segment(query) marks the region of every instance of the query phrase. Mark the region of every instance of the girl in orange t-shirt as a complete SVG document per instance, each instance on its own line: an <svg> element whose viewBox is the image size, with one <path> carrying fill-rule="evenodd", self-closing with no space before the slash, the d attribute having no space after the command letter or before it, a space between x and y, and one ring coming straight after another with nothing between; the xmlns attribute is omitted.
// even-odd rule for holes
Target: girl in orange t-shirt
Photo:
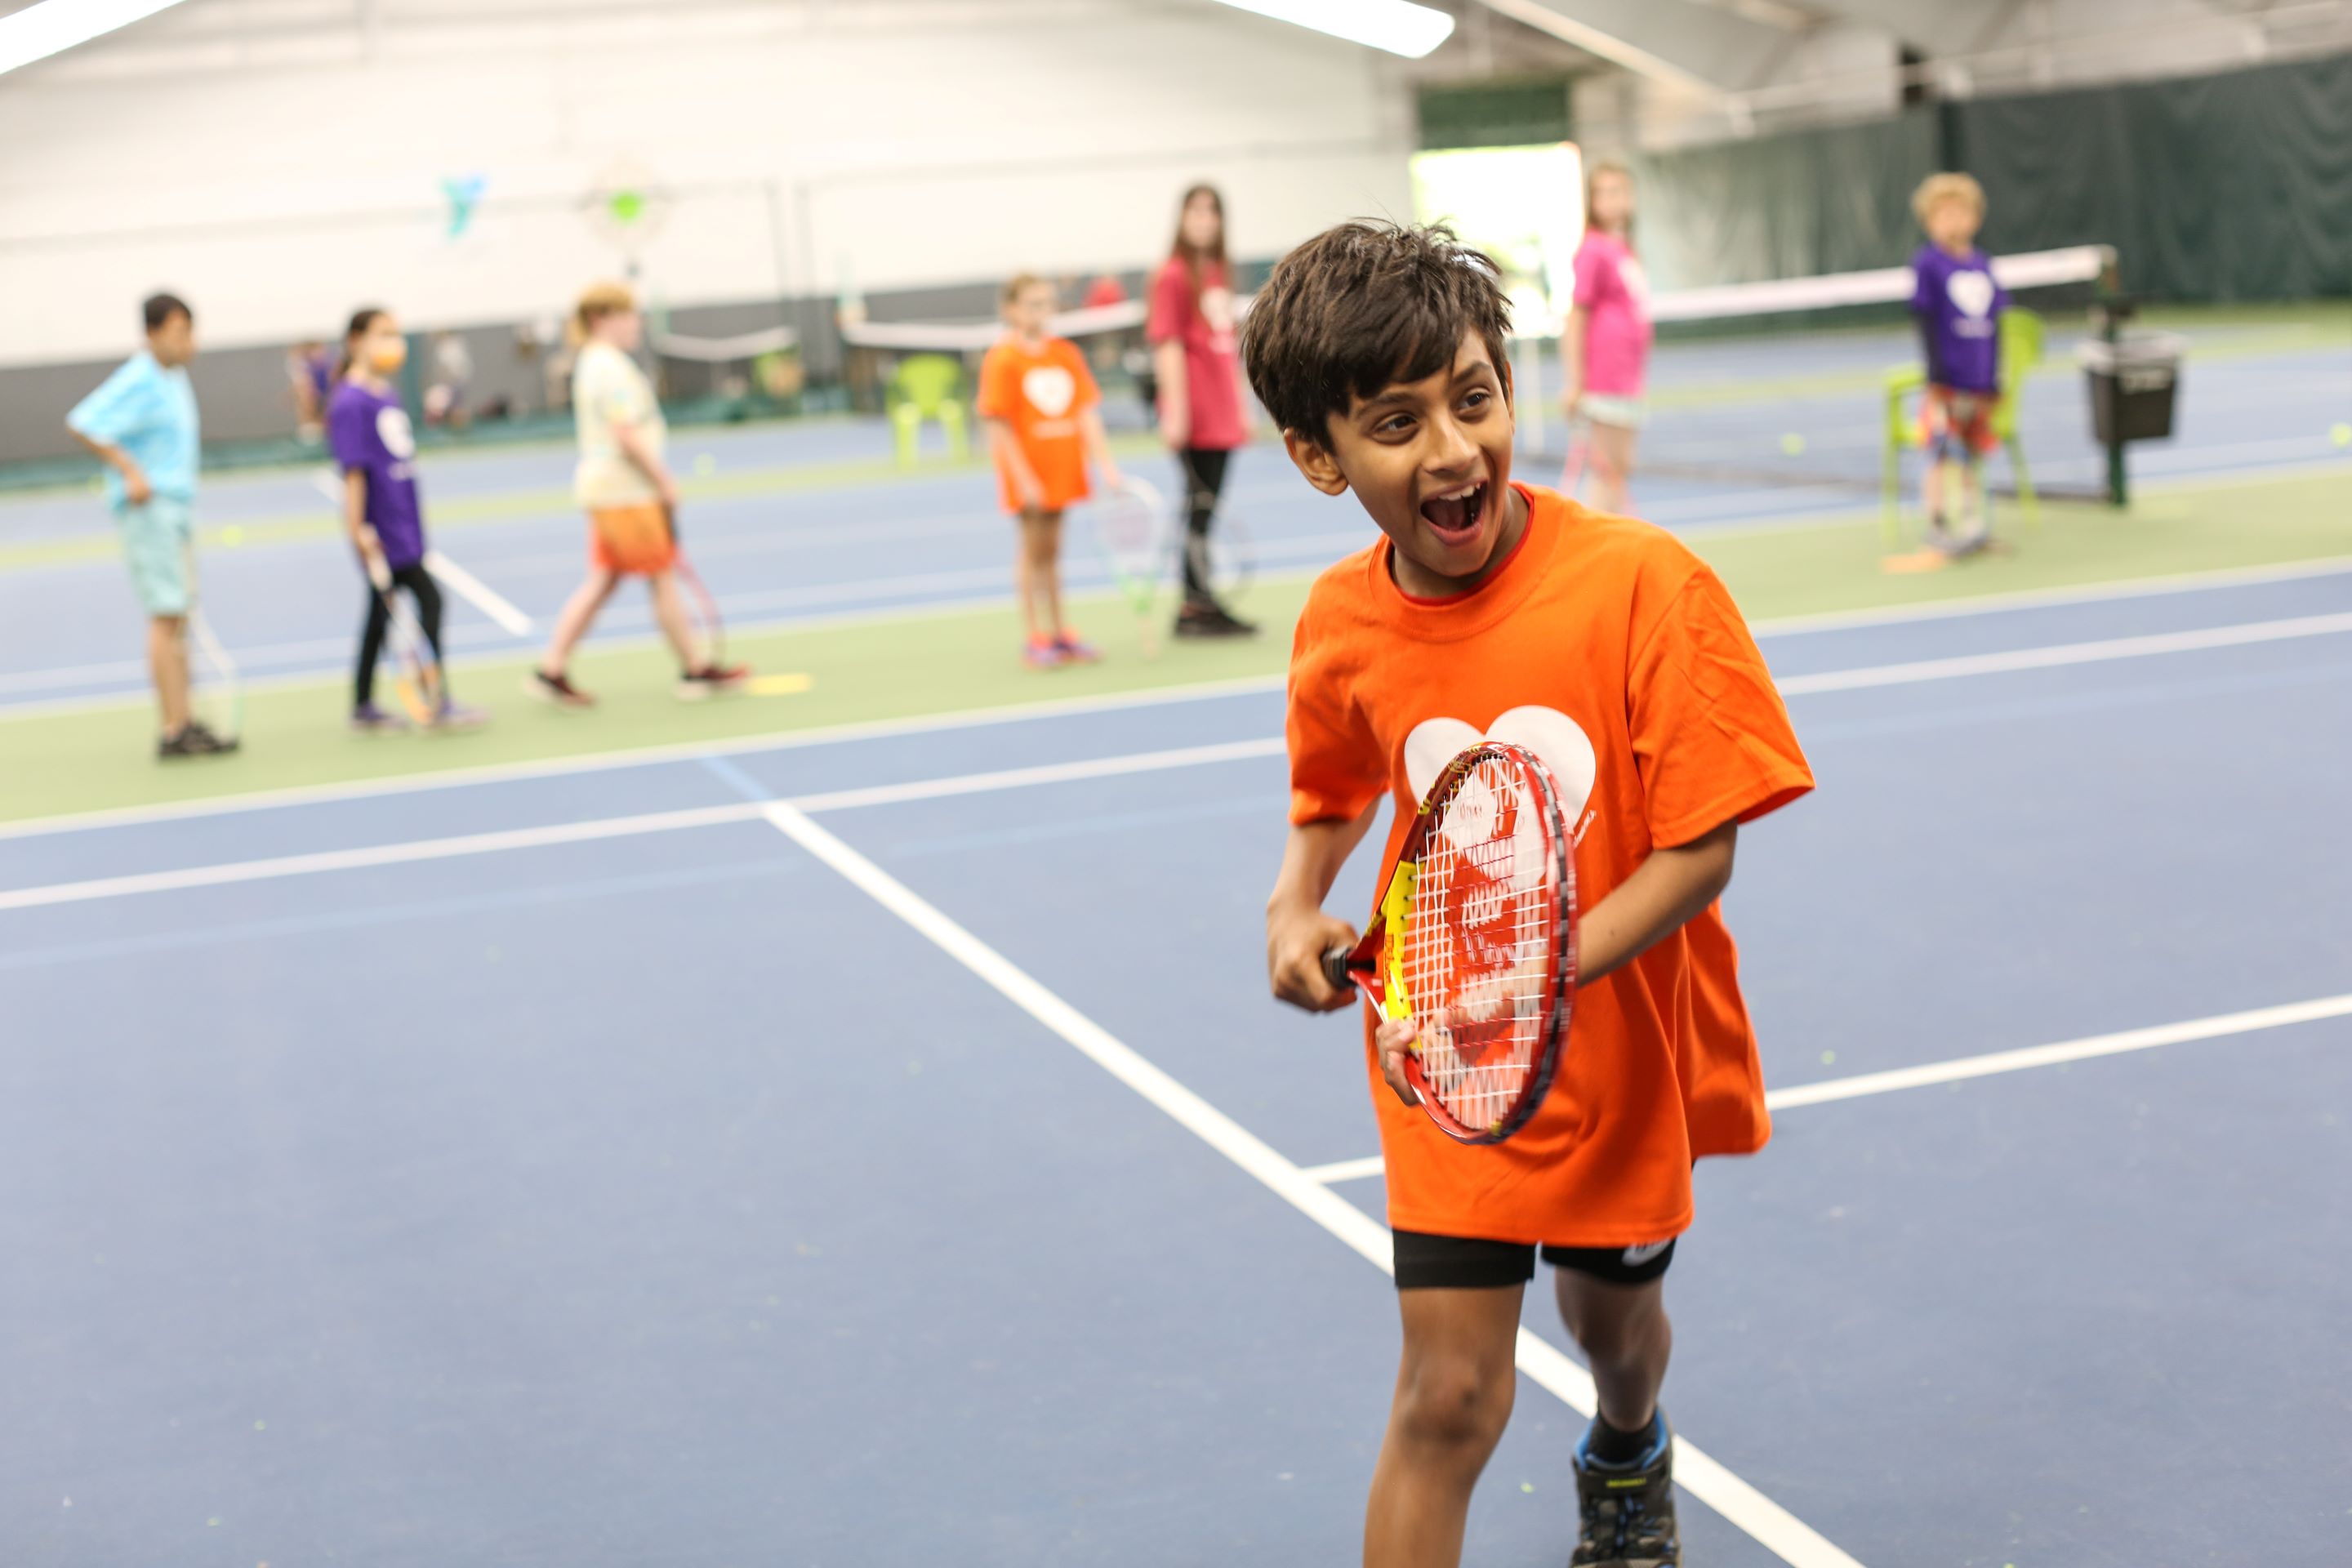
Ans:
<svg viewBox="0 0 2352 1568"><path fill-rule="evenodd" d="M1090 459L1112 489L1121 483L1099 416L1099 390L1077 348L1047 331L1056 304L1054 287L1040 277L1024 273L1006 283L1002 304L1010 331L989 351L982 363L976 411L987 426L1005 510L1020 520L1021 534L1014 563L1015 587L1026 630L1024 659L1039 668L1097 659L1099 652L1071 631L1063 619L1060 573L1062 513L1068 505L1090 495L1087 469Z"/></svg>

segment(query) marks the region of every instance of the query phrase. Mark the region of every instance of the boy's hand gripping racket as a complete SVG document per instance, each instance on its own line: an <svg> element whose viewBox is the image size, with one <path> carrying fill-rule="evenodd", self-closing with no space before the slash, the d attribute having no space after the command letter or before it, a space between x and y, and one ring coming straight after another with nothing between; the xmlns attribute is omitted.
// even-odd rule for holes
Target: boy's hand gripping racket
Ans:
<svg viewBox="0 0 2352 1568"><path fill-rule="evenodd" d="M1325 976L1336 987L1359 986L1387 1019L1412 1019L1419 1032L1403 1071L1431 1118L1461 1142L1495 1143L1508 1138L1533 1116L1549 1086L1568 1033L1576 979L1576 915L1572 851L1554 783L1545 764L1525 747L1487 742L1463 751L1447 765L1419 808L1370 928L1354 949L1334 948L1324 955Z"/></svg>

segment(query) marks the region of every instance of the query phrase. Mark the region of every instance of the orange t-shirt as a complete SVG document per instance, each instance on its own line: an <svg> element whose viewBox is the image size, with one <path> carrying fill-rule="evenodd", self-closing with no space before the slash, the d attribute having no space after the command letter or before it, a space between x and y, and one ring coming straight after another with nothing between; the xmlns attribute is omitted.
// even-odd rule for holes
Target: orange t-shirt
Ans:
<svg viewBox="0 0 2352 1568"><path fill-rule="evenodd" d="M1594 513L1548 490L1518 486L1530 517L1512 556L1473 592L1439 601L1412 599L1392 581L1387 540L1343 560L1317 580L1297 626L1290 669L1287 726L1294 822L1355 817L1385 790L1396 807L1381 877L1384 884L1415 807L1448 759L1485 733L1529 746L1551 767L1571 829L1580 908L1591 910L1658 847L1687 844L1729 820L1754 818L1811 790L1813 781L1774 684L1738 609L1716 574L1673 535L1638 521ZM1380 1079L1366 1009L1367 1061L1385 1157L1391 1226L1440 1235L1574 1247L1635 1247L1676 1236L1691 1220L1691 1162L1699 1155L1754 1152L1770 1135L1754 1036L1738 984L1736 951L1717 904L1613 974L1579 991L1559 1073L1541 1109L1509 1142L1489 1147L1456 1144L1418 1109L1402 1106Z"/></svg>
<svg viewBox="0 0 2352 1568"><path fill-rule="evenodd" d="M1045 509L1059 510L1090 494L1079 415L1099 403L1099 391L1079 350L1066 340L1049 338L1034 353L1010 334L988 350L982 367L976 409L981 417L1006 422L1045 491ZM998 456L1001 494L1006 511L1018 512L1023 507L1007 463Z"/></svg>

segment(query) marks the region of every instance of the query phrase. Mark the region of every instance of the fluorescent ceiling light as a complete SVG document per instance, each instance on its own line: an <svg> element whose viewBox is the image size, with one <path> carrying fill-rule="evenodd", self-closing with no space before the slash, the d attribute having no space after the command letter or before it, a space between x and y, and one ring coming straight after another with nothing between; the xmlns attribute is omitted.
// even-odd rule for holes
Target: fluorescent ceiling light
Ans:
<svg viewBox="0 0 2352 1568"><path fill-rule="evenodd" d="M0 75L39 60L140 20L178 4L180 0L44 0L0 19Z"/></svg>
<svg viewBox="0 0 2352 1568"><path fill-rule="evenodd" d="M1423 58L1451 35L1455 22L1447 13L1403 0L1221 0L1224 5L1412 58Z"/></svg>

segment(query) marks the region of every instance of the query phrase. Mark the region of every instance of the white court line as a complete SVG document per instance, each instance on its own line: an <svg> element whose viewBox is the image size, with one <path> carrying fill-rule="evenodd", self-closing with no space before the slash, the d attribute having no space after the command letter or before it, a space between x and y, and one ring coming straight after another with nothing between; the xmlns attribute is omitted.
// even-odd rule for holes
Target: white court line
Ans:
<svg viewBox="0 0 2352 1568"><path fill-rule="evenodd" d="M2104 662L2352 632L2352 611L2188 631L2096 640L1796 676L1775 682L1784 697L1904 685L1960 678Z"/></svg>
<svg viewBox="0 0 2352 1568"><path fill-rule="evenodd" d="M1286 752L1282 737L1212 744L877 786L872 786L793 797L790 803L803 812L818 812L880 805L970 794L1282 755Z"/></svg>
<svg viewBox="0 0 2352 1568"><path fill-rule="evenodd" d="M2324 1019L2352 1016L2352 993L2093 1037L1795 1086L1769 1091L1767 1107L1774 1111L2151 1049L2170 1045L2232 1037ZM1384 1173L1383 1159L1376 1155L1313 1166L1301 1173L1330 1184L1370 1178Z"/></svg>
<svg viewBox="0 0 2352 1568"><path fill-rule="evenodd" d="M657 764L668 762L793 750L844 742L950 731L1052 717L1112 711L1283 689L1286 677L1275 674L1082 698L1001 705L956 712L773 732L717 742L693 742L523 763L455 769L431 774L259 791L223 798L51 816L0 824L0 840L249 811L299 804L316 804ZM1785 696L1895 685L2258 643L2352 630L2352 614L2253 623L2195 631L2047 647L1790 677L1777 683ZM1772 635L1771 622L1753 627L1759 636ZM2155 593L2187 591L2170 583Z"/></svg>
<svg viewBox="0 0 2352 1568"><path fill-rule="evenodd" d="M737 756L1188 702L1282 690L1286 677L1276 675L1204 681L1144 690L1020 702L887 720L864 721L747 736L723 742L687 742L517 763L456 768L432 773L270 789L210 799L57 815L0 824L0 840L335 802L634 768L711 757Z"/></svg>
<svg viewBox="0 0 2352 1568"><path fill-rule="evenodd" d="M438 550L428 550L423 561L430 573L448 585L510 635L520 637L530 636L534 629L532 620L519 608Z"/></svg>
<svg viewBox="0 0 2352 1568"><path fill-rule="evenodd" d="M1817 673L1778 682L1785 696L1866 689L2145 657L2352 632L2352 613L2188 631ZM1282 754L1281 738L1267 738L843 791L805 797L806 809L838 809ZM235 865L28 889L0 896L0 910L210 885L213 879L232 881L342 868L328 854L242 863L248 867L291 866L293 869L237 875ZM571 834L599 826L587 823L451 840L420 840L418 859L530 846L533 832ZM624 826L680 816L665 813L603 820L614 834L661 830ZM354 864L381 865L400 860L399 845L338 853L373 857ZM755 742L730 747L687 747L672 755L713 756L766 748ZM485 850L443 850L441 845L483 841ZM82 888L103 888L106 892L70 892Z"/></svg>
<svg viewBox="0 0 2352 1568"><path fill-rule="evenodd" d="M1751 630L1759 638L1948 619L2037 607L2063 606L2181 595L2239 586L2255 586L2352 574L2352 555L2337 555L2271 565L2203 570L2078 586L2011 591L1998 595L1876 608L1785 616L1751 623Z"/></svg>
<svg viewBox="0 0 2352 1568"><path fill-rule="evenodd" d="M755 818L757 806L734 804L426 839L0 890L0 912L470 856L694 828ZM1279 755L1286 750L1282 738L1271 737L810 795L792 798L790 804L803 812L845 810Z"/></svg>
<svg viewBox="0 0 2352 1568"><path fill-rule="evenodd" d="M1328 1184L1342 1183L1379 1176L1384 1173L1384 1160L1381 1155L1341 1161L1306 1168L1300 1173L1309 1179Z"/></svg>
<svg viewBox="0 0 2352 1568"><path fill-rule="evenodd" d="M1829 1102L2190 1042L2235 1037L2322 1019L2352 1016L2352 993L2306 1001L1940 1062L1791 1087L1769 1092L1767 1106L1774 1110Z"/></svg>
<svg viewBox="0 0 2352 1568"><path fill-rule="evenodd" d="M438 551L428 549L422 562L432 575L445 583L511 636L528 636L532 629L530 621L521 611ZM334 507L336 516L342 519L347 502L346 485L339 472L333 468L312 474L312 488ZM310 672L293 676L289 683L299 683Z"/></svg>
<svg viewBox="0 0 2352 1568"><path fill-rule="evenodd" d="M745 804L730 805L273 858L0 891L0 910L12 910L530 848L644 835L752 819L758 812Z"/></svg>
<svg viewBox="0 0 2352 1568"><path fill-rule="evenodd" d="M782 832L950 956L1002 995L1381 1270L1392 1271L1391 1242L1387 1227L1342 1198L1133 1048L1120 1041L922 898L797 809L777 802L765 807L765 817ZM1678 1435L1675 1457L1677 1479L1690 1493L1796 1568L1862 1568L1860 1563ZM1597 1405L1590 1374L1556 1348L1522 1327L1516 1352L1520 1371L1582 1415L1591 1416Z"/></svg>

